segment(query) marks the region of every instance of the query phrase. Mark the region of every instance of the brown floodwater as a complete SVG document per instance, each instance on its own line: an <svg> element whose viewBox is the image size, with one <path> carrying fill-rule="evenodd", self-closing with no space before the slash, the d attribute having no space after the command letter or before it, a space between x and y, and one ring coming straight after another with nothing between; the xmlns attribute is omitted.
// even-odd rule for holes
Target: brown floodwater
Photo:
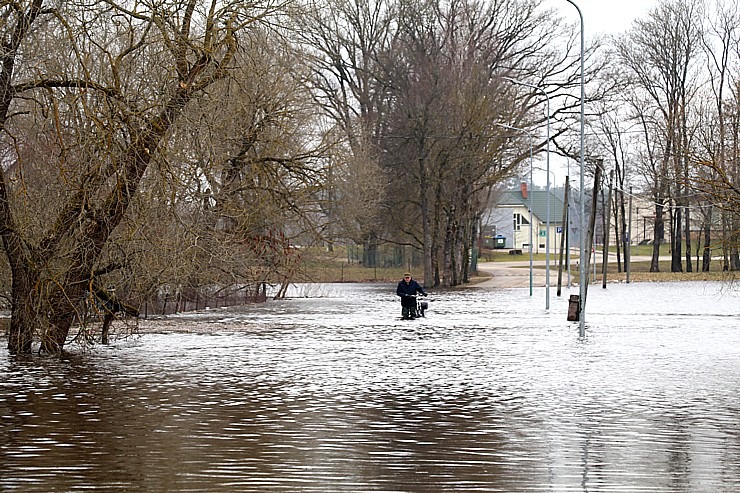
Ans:
<svg viewBox="0 0 740 493"><path fill-rule="evenodd" d="M740 297L736 288L718 283L632 283L589 289L586 338L578 338L578 324L566 321L568 291L545 311L544 289L529 297L527 289L469 289L432 293L426 319L400 321L400 307L391 285L296 286L291 299L232 309L209 310L141 322L140 335L83 350L73 347L62 357L15 358L0 348L0 492L510 492L740 492Z"/></svg>

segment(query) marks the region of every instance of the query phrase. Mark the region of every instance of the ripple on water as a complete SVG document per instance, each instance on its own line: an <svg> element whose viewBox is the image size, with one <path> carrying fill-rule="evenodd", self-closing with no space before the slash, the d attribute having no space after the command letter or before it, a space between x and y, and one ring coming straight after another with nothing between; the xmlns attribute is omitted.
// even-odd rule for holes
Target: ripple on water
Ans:
<svg viewBox="0 0 740 493"><path fill-rule="evenodd" d="M11 491L100 491L407 492L553 492L727 492L740 490L740 401L736 395L740 377L740 306L730 293L700 283L683 285L616 285L589 293L587 338L579 339L575 325L564 320L568 297L553 298L550 312L544 310L544 293L527 296L526 290L462 290L432 294L428 318L404 323L391 286L334 286L319 298L294 299L229 310L215 310L169 318L138 340L63 358L14 359L3 352L0 361L0 489Z"/></svg>

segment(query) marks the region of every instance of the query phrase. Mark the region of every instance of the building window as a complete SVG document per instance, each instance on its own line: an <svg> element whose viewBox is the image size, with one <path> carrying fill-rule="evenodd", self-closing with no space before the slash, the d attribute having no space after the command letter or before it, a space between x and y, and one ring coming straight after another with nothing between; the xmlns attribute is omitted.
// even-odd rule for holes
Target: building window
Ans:
<svg viewBox="0 0 740 493"><path fill-rule="evenodd" d="M518 213L514 213L514 218L513 223L515 232L516 231L520 231L522 225L529 225L529 223L528 219L524 216Z"/></svg>

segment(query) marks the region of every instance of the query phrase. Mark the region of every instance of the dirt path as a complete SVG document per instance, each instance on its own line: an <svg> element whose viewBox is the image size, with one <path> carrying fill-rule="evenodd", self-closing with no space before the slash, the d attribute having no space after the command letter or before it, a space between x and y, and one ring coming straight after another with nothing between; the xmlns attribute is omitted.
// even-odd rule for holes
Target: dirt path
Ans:
<svg viewBox="0 0 740 493"><path fill-rule="evenodd" d="M529 287L530 277L529 260L524 261L498 262L478 262L478 268L479 272L486 276L490 276L490 278L474 285L475 287L488 288L524 288ZM532 263L535 267L532 271L532 283L533 287L544 287L546 284L546 270L538 266L545 266L545 261L536 261ZM556 266L551 260L550 269L550 285L551 287L557 284L557 273Z"/></svg>
<svg viewBox="0 0 740 493"><path fill-rule="evenodd" d="M528 288L530 279L529 258L515 261L479 262L478 269L481 274L490 278L474 285L475 287L488 288ZM532 287L546 287L546 260L533 261L532 282ZM558 280L557 257L553 255L550 260L550 288L556 288ZM632 261L649 261L651 257L633 257ZM571 283L578 284L578 274L571 276ZM567 286L567 273L563 272L562 285ZM609 262L616 262L616 255L610 255ZM572 260L572 268L577 269L577 262ZM599 263L601 258L599 251Z"/></svg>

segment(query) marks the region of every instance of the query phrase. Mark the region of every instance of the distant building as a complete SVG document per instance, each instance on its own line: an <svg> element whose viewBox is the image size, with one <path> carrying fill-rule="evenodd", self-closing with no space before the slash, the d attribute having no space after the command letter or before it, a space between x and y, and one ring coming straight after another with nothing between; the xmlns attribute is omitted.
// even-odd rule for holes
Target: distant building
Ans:
<svg viewBox="0 0 740 493"><path fill-rule="evenodd" d="M509 189L500 194L497 203L490 208L489 213L483 220L484 243L487 248L500 248L529 251L530 227L532 232L533 253L546 253L547 223L547 195L550 194L550 230L549 234L550 252L559 251L561 238L563 233L562 218L564 204L563 200L551 191L543 190L528 190L526 183L522 183L519 189ZM532 212L530 225L530 207Z"/></svg>

